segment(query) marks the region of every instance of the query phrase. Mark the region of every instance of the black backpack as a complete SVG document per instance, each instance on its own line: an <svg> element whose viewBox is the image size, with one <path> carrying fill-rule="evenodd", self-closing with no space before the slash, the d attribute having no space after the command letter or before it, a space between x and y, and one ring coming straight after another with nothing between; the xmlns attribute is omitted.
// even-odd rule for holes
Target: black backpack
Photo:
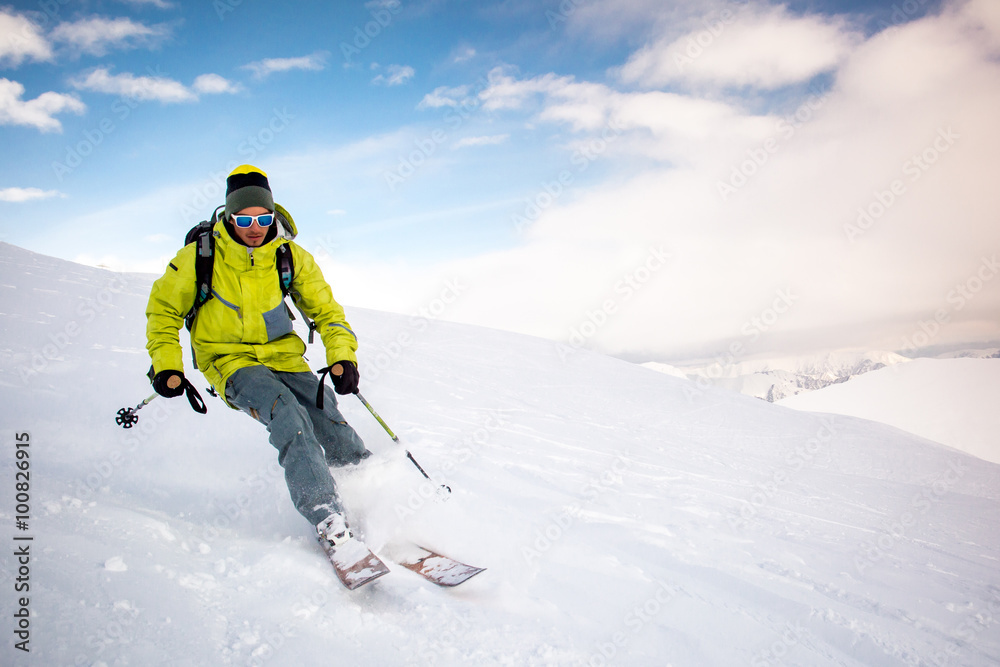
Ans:
<svg viewBox="0 0 1000 667"><path fill-rule="evenodd" d="M220 219L220 211L224 210L225 206L219 206L213 213L210 219L199 222L185 235L185 246L192 243L197 243L195 263L197 291L194 305L184 318L186 327L190 332L198 311L202 305L212 298L212 282L214 263L215 238L213 231L215 225ZM276 268L283 298L288 296L294 276L294 264L291 249L288 244L281 244L276 251ZM286 238L294 239L297 233L294 221L285 209L279 205L275 205L276 222L285 233ZM316 323L303 313L293 297L293 302L309 328L308 343L313 344ZM288 307L286 301L289 316L293 321L295 317Z"/></svg>

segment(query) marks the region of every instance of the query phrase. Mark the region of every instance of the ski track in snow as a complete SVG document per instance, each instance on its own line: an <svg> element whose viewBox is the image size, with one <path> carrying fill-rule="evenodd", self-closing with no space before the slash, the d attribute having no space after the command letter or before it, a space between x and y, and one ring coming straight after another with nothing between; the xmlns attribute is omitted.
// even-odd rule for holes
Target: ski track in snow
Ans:
<svg viewBox="0 0 1000 667"><path fill-rule="evenodd" d="M294 512L264 428L215 400L202 418L182 400L157 399L141 410L138 426L126 432L113 423L116 410L147 397L143 310L151 279L81 267L0 244L5 289L0 391L8 434L30 431L32 485L31 656L14 650L9 634L0 661L5 664L357 665L984 665L1000 663L995 621L1000 618L1000 467L869 421L798 412L717 390L695 391L685 381L580 350L562 359L555 343L502 332L436 322L417 329L408 317L348 308L348 317L361 339L362 390L403 442L394 445L358 402L340 396L341 409L376 455L358 467L334 471L353 526L375 551L409 539L488 570L456 589L439 589L399 566L378 581L352 592L341 587L306 522ZM3 549L0 606L9 633L14 609L12 549ZM0 459L4 477L13 480L13 448L8 442ZM391 362L368 381L364 371L389 349ZM13 533L13 498L0 502L0 517ZM435 479L425 482L405 457L405 447ZM391 347L402 332L412 341L401 351ZM436 491L441 482L454 490L445 502Z"/></svg>

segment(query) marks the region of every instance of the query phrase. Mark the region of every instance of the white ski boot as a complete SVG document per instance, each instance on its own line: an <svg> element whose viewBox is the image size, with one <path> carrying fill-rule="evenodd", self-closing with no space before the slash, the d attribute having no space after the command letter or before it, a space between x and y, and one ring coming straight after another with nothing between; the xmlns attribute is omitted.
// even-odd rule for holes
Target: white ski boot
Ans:
<svg viewBox="0 0 1000 667"><path fill-rule="evenodd" d="M353 537L343 514L338 512L332 514L318 524L316 527L318 537L321 541L325 541L335 548L341 546Z"/></svg>
<svg viewBox="0 0 1000 667"><path fill-rule="evenodd" d="M333 565L339 580L351 591L388 573L389 569L364 543L354 538L342 513L333 513L316 526L318 541Z"/></svg>

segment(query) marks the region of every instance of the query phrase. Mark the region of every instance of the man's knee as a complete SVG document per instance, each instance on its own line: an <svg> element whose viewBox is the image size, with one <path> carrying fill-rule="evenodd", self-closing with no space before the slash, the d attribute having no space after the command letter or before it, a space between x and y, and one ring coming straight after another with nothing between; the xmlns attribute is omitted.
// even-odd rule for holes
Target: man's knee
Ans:
<svg viewBox="0 0 1000 667"><path fill-rule="evenodd" d="M295 399L289 392L281 392L274 399L271 405L264 409L268 411L269 417L268 427L271 433L271 442L277 446L291 442L296 436L311 434L312 430L307 412Z"/></svg>
<svg viewBox="0 0 1000 667"><path fill-rule="evenodd" d="M269 407L273 404L275 398L284 390L283 386L265 366L252 366L239 369L230 376L226 383L226 399L230 404L243 410L262 423L268 424L271 419Z"/></svg>

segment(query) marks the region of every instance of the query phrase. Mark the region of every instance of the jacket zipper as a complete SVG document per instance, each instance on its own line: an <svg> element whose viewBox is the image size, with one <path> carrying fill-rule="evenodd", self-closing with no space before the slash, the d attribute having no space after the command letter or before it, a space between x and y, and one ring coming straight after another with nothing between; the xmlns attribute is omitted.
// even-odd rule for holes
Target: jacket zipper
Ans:
<svg viewBox="0 0 1000 667"><path fill-rule="evenodd" d="M220 302L229 308L235 311L238 317L238 319L242 319L242 315L241 308L230 302L221 297L213 287L212 293Z"/></svg>

